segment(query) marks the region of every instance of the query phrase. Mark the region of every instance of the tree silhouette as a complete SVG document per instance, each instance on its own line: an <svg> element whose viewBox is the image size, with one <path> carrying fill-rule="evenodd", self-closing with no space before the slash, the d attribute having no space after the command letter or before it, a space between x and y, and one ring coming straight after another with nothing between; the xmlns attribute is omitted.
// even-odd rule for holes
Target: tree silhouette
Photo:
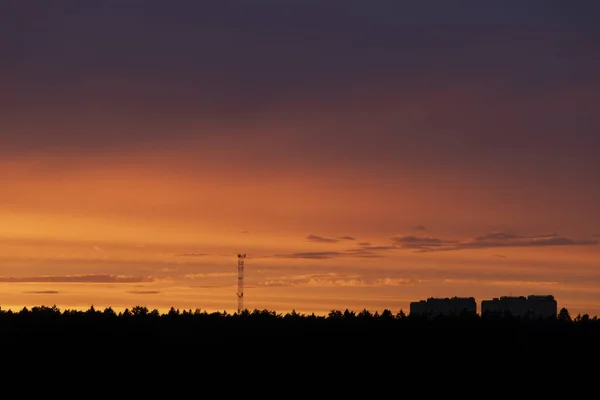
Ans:
<svg viewBox="0 0 600 400"><path fill-rule="evenodd" d="M572 320L568 310L564 307L563 306L559 312L557 317L559 321L566 322L570 323Z"/></svg>
<svg viewBox="0 0 600 400"><path fill-rule="evenodd" d="M380 316L380 319L387 321L395 319L391 311L387 309L384 309Z"/></svg>
<svg viewBox="0 0 600 400"><path fill-rule="evenodd" d="M153 348L158 352L181 352L185 354L208 347L212 349L236 343L234 339L244 338L244 349L260 348L263 352L282 348L279 343L285 343L289 352L310 354L312 348L320 348L323 355L343 348L367 358L371 350L359 343L375 344L397 355L414 352L423 352L432 356L456 356L467 354L512 354L516 352L545 351L556 346L569 346L580 351L590 351L600 346L600 320L585 313L572 320L567 309L563 307L554 319L503 318L499 316L488 318L471 315L427 317L408 316L401 310L395 315L386 308L380 313L363 309L357 313L352 310L332 310L326 315L300 314L295 311L285 314L266 309L245 310L241 313L209 312L196 308L181 311L172 307L165 314L137 305L118 314L110 307L101 311L91 306L87 311L69 310L60 311L56 306L25 308L17 312L0 309L0 341L6 349L25 349L37 343L60 347L65 352L86 349L95 344L110 348L122 346L137 349Z"/></svg>

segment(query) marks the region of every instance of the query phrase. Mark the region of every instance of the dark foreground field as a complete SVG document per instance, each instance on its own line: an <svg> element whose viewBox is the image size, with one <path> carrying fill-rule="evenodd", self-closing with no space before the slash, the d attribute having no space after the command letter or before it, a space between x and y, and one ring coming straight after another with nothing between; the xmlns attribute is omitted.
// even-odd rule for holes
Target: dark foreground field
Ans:
<svg viewBox="0 0 600 400"><path fill-rule="evenodd" d="M463 379L480 382L482 376L515 384L515 377L522 383L537 382L541 373L544 387L549 388L558 370L595 372L600 346L600 321L587 316L565 319L533 320L510 318L486 318L478 316L426 319L388 313L357 313L333 311L327 316L288 314L282 315L266 310L232 314L174 310L162 315L139 306L118 315L111 310L61 311L55 308L41 307L17 312L0 311L0 336L4 365L24 371L41 370L63 376L64 367L84 375L140 379L149 384L169 376L173 379L224 379L235 387L236 379L267 379L263 384L280 384L284 378L289 385L306 385L308 380L333 382L346 392L356 384L382 385L380 391L395 383L428 385L428 390L440 390L440 379ZM581 367L590 363L592 369Z"/></svg>

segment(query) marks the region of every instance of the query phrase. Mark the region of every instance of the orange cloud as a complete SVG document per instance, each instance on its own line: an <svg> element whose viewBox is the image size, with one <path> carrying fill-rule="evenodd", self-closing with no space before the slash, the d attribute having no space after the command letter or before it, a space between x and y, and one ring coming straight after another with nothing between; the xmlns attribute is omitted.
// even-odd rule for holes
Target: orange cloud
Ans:
<svg viewBox="0 0 600 400"><path fill-rule="evenodd" d="M132 276L101 274L74 274L76 275L54 276L48 276L50 275L40 276L10 277L0 276L0 282L9 283L123 283L146 282L152 282L156 280L154 277Z"/></svg>

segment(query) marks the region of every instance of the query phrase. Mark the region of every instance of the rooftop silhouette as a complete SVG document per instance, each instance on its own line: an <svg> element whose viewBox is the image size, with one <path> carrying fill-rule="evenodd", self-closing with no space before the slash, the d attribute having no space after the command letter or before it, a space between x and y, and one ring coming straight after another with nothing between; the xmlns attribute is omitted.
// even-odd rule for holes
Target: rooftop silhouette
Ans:
<svg viewBox="0 0 600 400"><path fill-rule="evenodd" d="M557 318L558 305L553 295L529 295L527 296L505 296L481 301L480 314L483 316L499 316L510 315L514 317L525 318ZM435 298L431 297L425 300L421 300L410 303L410 314L417 316L426 316L430 318L434 318L439 315L450 317L468 314L477 314L477 304L475 298L470 297Z"/></svg>

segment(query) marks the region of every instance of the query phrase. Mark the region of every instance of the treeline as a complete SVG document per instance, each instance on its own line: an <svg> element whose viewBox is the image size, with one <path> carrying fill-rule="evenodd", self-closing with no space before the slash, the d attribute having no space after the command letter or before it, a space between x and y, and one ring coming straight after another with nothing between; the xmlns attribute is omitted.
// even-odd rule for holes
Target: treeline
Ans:
<svg viewBox="0 0 600 400"><path fill-rule="evenodd" d="M371 312L366 309L358 312L349 310L332 310L326 315L304 314L293 311L285 314L266 309L244 310L240 313L214 312L198 309L176 309L172 306L167 313L162 313L155 309L151 310L144 306L137 306L117 312L110 307L100 310L96 309L92 304L88 310L66 309L62 311L55 305L50 307L46 306L37 306L30 309L26 307L18 311L0 309L0 324L6 328L7 324L31 323L50 324L73 321L80 322L91 322L96 323L118 321L128 321L139 322L146 321L222 323L231 321L247 323L259 322L263 323L277 321L294 321L309 322L318 321L339 322L343 321L372 322L384 322L399 321L408 323L412 322L420 324L427 323L472 323L476 321L494 321L528 323L546 323L554 321L561 324L600 324L598 317L587 314L579 314L573 319L566 308L562 308L556 318L543 319L530 317L517 317L507 313L501 316L472 314L467 313L453 317L440 315L436 316L408 315L401 309L396 313L386 309L381 312Z"/></svg>
<svg viewBox="0 0 600 400"><path fill-rule="evenodd" d="M294 311L283 314L268 310L245 310L241 313L211 312L200 310L179 310L172 307L166 314L140 305L117 313L111 307L100 310L91 307L87 310L61 310L56 307L41 306L13 311L0 309L0 340L4 350L36 352L60 349L60 356L94 353L96 357L121 357L125 354L157 354L163 357L204 357L217 351L232 353L238 347L244 352L244 356L275 359L285 362L292 360L307 360L316 357L335 357L337 361L354 357L375 361L387 357L409 357L418 361L422 355L434 359L441 357L470 357L474 360L507 359L516 355L546 352L561 346L577 352L600 350L600 322L596 316L578 315L573 319L564 307L556 318L543 319L482 316L478 314L430 318L408 315L401 310L395 313L388 310L381 312L333 310L326 315L301 314Z"/></svg>
<svg viewBox="0 0 600 400"><path fill-rule="evenodd" d="M164 314L155 309L151 310L144 306L137 306L116 313L111 307L99 310L91 306L88 310L60 309L56 307L39 306L16 311L0 309L0 337L23 337L39 335L101 335L105 338L133 334L159 339L163 337L174 338L212 336L217 339L241 334L260 337L295 336L309 337L313 334L325 339L329 335L348 337L375 335L380 337L404 335L421 335L439 332L449 335L456 335L458 331L464 337L492 332L544 332L551 335L578 333L600 335L600 320L587 314L572 317L566 308L561 309L556 318L519 318L506 314L502 316L467 314L451 317L439 315L434 317L408 315L402 310L395 313L389 310L371 312L365 309L358 312L347 310L331 310L327 315L303 314L294 311L284 314L265 309L245 310L240 313L214 312L198 309L171 309Z"/></svg>
<svg viewBox="0 0 600 400"><path fill-rule="evenodd" d="M339 333L350 335L357 333L363 335L376 333L380 335L404 333L426 329L459 329L465 334L464 328L513 330L536 329L564 333L583 329L587 332L600 332L600 322L597 316L581 315L572 318L567 308L562 308L556 318L521 318L506 314L502 316L492 315L465 314L453 317L443 316L423 316L407 315L402 309L396 313L386 309L381 312L331 310L327 315L303 314L294 311L284 314L265 309L245 310L240 313L214 312L198 309L171 309L164 314L155 309L151 310L144 306L137 306L116 313L110 306L101 311L92 306L88 310L60 309L56 307L39 306L16 311L0 309L0 335L27 335L77 332L112 334L125 334L129 332L140 332L157 337L164 335L218 335L239 334L267 336Z"/></svg>

